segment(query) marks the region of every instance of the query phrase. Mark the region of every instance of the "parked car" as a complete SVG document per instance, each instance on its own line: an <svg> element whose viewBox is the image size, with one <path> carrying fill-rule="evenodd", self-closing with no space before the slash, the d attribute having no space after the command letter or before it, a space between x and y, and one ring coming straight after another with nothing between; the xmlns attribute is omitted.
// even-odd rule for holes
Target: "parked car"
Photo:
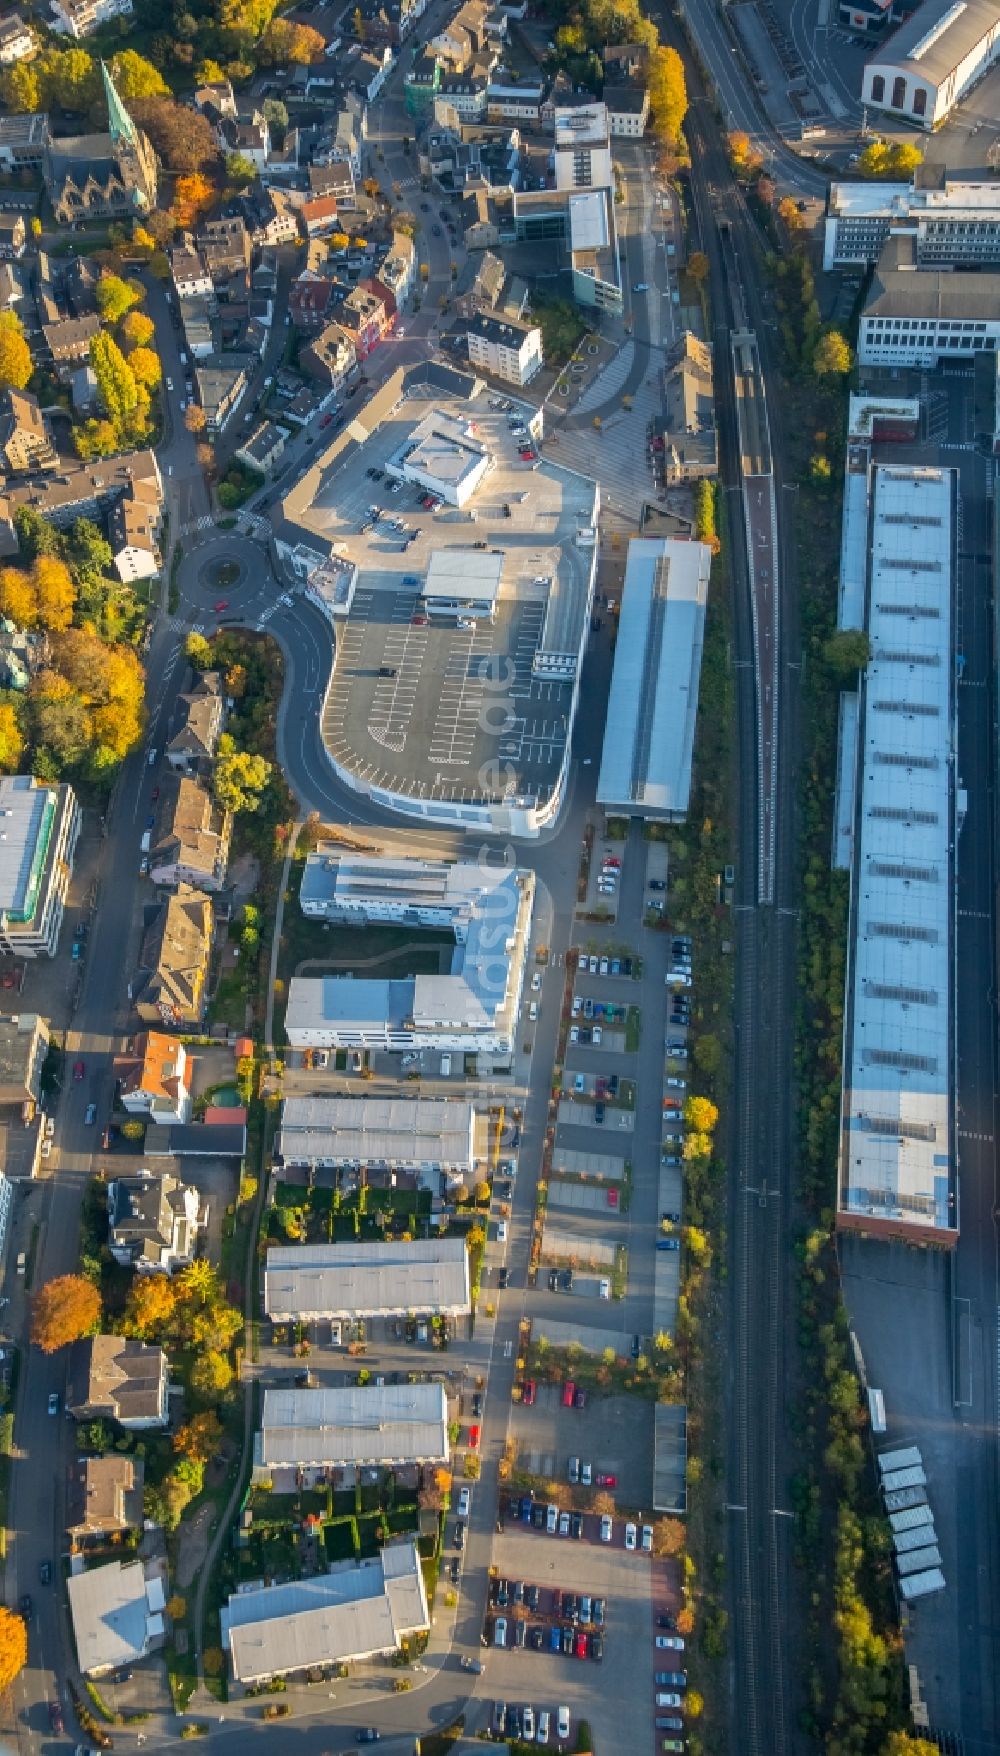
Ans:
<svg viewBox="0 0 1000 1756"><path fill-rule="evenodd" d="M637 1547L637 1538L638 1534L636 1525L630 1521L625 1525L625 1548L630 1551L635 1551Z"/></svg>
<svg viewBox="0 0 1000 1756"><path fill-rule="evenodd" d="M495 1621L494 1628L494 1644L498 1647L505 1647L507 1635L507 1619L503 1616L498 1616Z"/></svg>
<svg viewBox="0 0 1000 1756"><path fill-rule="evenodd" d="M655 1639L655 1648L661 1650L668 1649L684 1651L685 1647L685 1641L683 1637L676 1635L657 1635Z"/></svg>
<svg viewBox="0 0 1000 1756"><path fill-rule="evenodd" d="M562 1406L568 1408L572 1407L576 1388L574 1380L567 1380L564 1384L562 1395Z"/></svg>
<svg viewBox="0 0 1000 1756"><path fill-rule="evenodd" d="M602 1488L617 1488L618 1477L613 1473L598 1472L595 1477L595 1485Z"/></svg>
<svg viewBox="0 0 1000 1756"><path fill-rule="evenodd" d="M54 1416L58 1415L60 1407L60 1397L59 1393L54 1391L49 1394L47 1402L47 1412L49 1416Z"/></svg>
<svg viewBox="0 0 1000 1756"><path fill-rule="evenodd" d="M602 1543L609 1544L612 1542L613 1534L613 1523L612 1518L606 1514L601 1516L600 1525L600 1539Z"/></svg>
<svg viewBox="0 0 1000 1756"><path fill-rule="evenodd" d="M471 1500L471 1490L468 1486L464 1486L460 1489L458 1504L458 1516L461 1518L468 1518L470 1512Z"/></svg>

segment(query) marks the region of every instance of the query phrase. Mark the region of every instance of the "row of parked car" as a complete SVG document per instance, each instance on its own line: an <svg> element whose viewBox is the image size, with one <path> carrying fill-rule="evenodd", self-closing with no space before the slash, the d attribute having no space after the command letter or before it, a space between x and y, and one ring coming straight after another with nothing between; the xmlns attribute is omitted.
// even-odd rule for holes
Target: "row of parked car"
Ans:
<svg viewBox="0 0 1000 1756"><path fill-rule="evenodd" d="M494 1737L524 1742L548 1743L551 1729L551 1714L549 1709L540 1709L536 1721L533 1705L527 1704L523 1708L515 1704L509 1705L502 1701L494 1701L491 1727ZM570 1715L568 1706L562 1705L556 1711L556 1734L561 1744L568 1740L570 1733Z"/></svg>
<svg viewBox="0 0 1000 1756"><path fill-rule="evenodd" d="M603 1662L604 1644L602 1633L596 1630L588 1632L579 1626L554 1624L547 1630L540 1624L530 1626L522 1619L510 1619L503 1615L496 1615L492 1622L487 1621L486 1644L496 1647L544 1651L547 1645L550 1653Z"/></svg>

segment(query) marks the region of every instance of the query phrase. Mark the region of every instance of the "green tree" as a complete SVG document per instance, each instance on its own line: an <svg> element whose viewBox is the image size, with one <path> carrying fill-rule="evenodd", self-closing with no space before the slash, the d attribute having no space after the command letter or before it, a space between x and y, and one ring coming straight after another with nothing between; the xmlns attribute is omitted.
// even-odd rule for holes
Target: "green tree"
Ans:
<svg viewBox="0 0 1000 1756"><path fill-rule="evenodd" d="M142 286L137 282L124 279L110 272L105 272L101 276L96 289L96 299L99 313L105 322L118 323L135 306L142 302L144 295Z"/></svg>
<svg viewBox="0 0 1000 1756"><path fill-rule="evenodd" d="M210 670L213 660L212 648L209 642L202 634L192 633L187 638L185 644L185 654L191 664L198 670Z"/></svg>
<svg viewBox="0 0 1000 1756"><path fill-rule="evenodd" d="M853 678L868 665L871 654L870 640L866 631L857 629L842 629L834 632L824 644L823 652L826 662L837 678L846 681Z"/></svg>
<svg viewBox="0 0 1000 1756"><path fill-rule="evenodd" d="M21 553L30 560L41 554L64 556L66 549L66 540L63 534L55 529L35 507L25 505L17 508L13 519Z"/></svg>
<svg viewBox="0 0 1000 1756"><path fill-rule="evenodd" d="M225 155L224 161L227 182L234 188L243 188L258 176L257 168L253 162L243 154L236 152L230 152Z"/></svg>
<svg viewBox="0 0 1000 1756"><path fill-rule="evenodd" d="M23 390L32 376L32 362L30 349L24 335L23 324L13 311L5 311L0 314L0 386Z"/></svg>
<svg viewBox="0 0 1000 1756"><path fill-rule="evenodd" d="M28 62L21 62L4 70L0 78L0 101L5 109L16 114L38 113L42 106L41 85L37 71Z"/></svg>
<svg viewBox="0 0 1000 1756"><path fill-rule="evenodd" d="M209 1351L199 1354L192 1367L191 1376L191 1388L194 1394L207 1403L214 1402L227 1391L232 1381L232 1369L224 1355Z"/></svg>
<svg viewBox="0 0 1000 1756"><path fill-rule="evenodd" d="M693 1051L694 1062L701 1072L708 1076L712 1076L718 1072L722 1057L721 1045L717 1036L711 1033L705 1033L696 1039Z"/></svg>
<svg viewBox="0 0 1000 1756"><path fill-rule="evenodd" d="M261 756L238 750L229 734L223 734L219 742L213 781L214 794L219 804L234 814L255 813L260 809L264 793L271 779L272 765Z"/></svg>
<svg viewBox="0 0 1000 1756"><path fill-rule="evenodd" d="M112 77L123 101L169 95L169 89L158 69L135 50L127 49L113 56L111 65Z"/></svg>
<svg viewBox="0 0 1000 1756"><path fill-rule="evenodd" d="M265 120L271 133L281 140L287 131L289 123L289 115L287 107L279 98L266 98L261 107Z"/></svg>
<svg viewBox="0 0 1000 1756"><path fill-rule="evenodd" d="M822 377L826 376L841 377L850 372L853 364L853 356L851 348L841 333L833 329L828 331L821 337L813 356L813 370L816 375Z"/></svg>

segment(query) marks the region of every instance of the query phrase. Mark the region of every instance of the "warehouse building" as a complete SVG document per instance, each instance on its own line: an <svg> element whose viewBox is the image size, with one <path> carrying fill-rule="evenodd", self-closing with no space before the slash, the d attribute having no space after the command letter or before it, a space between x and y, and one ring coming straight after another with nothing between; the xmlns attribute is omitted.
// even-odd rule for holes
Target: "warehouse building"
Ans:
<svg viewBox="0 0 1000 1756"><path fill-rule="evenodd" d="M633 539L629 544L597 795L607 811L666 821L682 821L688 810L711 553L706 544L669 539Z"/></svg>
<svg viewBox="0 0 1000 1756"><path fill-rule="evenodd" d="M257 1478L274 1478L276 1471L289 1470L323 1478L332 1469L390 1468L416 1464L444 1464L449 1456L447 1396L441 1383L404 1384L314 1389L285 1388L265 1389L260 1430L255 1437L254 1468Z"/></svg>
<svg viewBox="0 0 1000 1756"><path fill-rule="evenodd" d="M995 0L924 0L865 65L861 103L929 131L940 125L950 112L995 63L1000 52L1000 7Z"/></svg>
<svg viewBox="0 0 1000 1756"><path fill-rule="evenodd" d="M413 1313L438 1316L467 1315L471 1307L468 1251L463 1237L424 1240L272 1247L267 1252L264 1285L265 1311L274 1322L352 1319L365 1317L401 1317Z"/></svg>
<svg viewBox="0 0 1000 1756"><path fill-rule="evenodd" d="M429 1630L429 1613L416 1544L404 1541L385 1548L377 1558L338 1564L325 1574L288 1583L242 1590L232 1595L221 1611L222 1645L229 1654L234 1680L252 1686L320 1666L345 1664L395 1653L405 1639Z"/></svg>
<svg viewBox="0 0 1000 1756"><path fill-rule="evenodd" d="M449 1180L464 1181L471 1178L476 1158L476 1114L472 1103L442 1099L406 1098L301 1097L284 1099L280 1131L276 1143L276 1156L286 1166L316 1169L354 1170L362 1168L425 1175L444 1174Z"/></svg>
<svg viewBox="0 0 1000 1756"><path fill-rule="evenodd" d="M858 696L844 697L840 796L852 798L852 891L845 1021L845 1062L837 1218L839 1229L953 1248L958 1237L953 1102L954 1042L953 939L957 808L954 769L955 667L952 641L955 472L936 468L868 466L863 451L849 459L848 474L868 470L868 502L849 500L843 540L842 579L865 579L865 592L841 590L841 626L867 625L872 652Z"/></svg>

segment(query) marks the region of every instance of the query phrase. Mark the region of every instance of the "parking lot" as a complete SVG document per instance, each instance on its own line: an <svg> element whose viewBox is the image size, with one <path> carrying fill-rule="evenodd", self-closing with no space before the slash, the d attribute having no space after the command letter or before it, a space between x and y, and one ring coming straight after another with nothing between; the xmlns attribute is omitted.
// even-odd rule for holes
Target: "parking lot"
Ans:
<svg viewBox="0 0 1000 1756"><path fill-rule="evenodd" d="M492 1646L482 1654L487 1670L486 1696L520 1706L531 1703L534 1713L547 1706L555 1721L555 1708L568 1704L571 1714L571 1743L579 1717L588 1719L597 1749L642 1751L649 1748L651 1696L640 1685L644 1651L652 1660L653 1616L650 1557L594 1542L555 1538L508 1523L494 1559L508 1579L539 1584L543 1608L537 1620L547 1631L552 1627L552 1590L604 1597L603 1658L599 1667L593 1659L518 1648ZM614 1682L627 1673L636 1684L623 1692Z"/></svg>

